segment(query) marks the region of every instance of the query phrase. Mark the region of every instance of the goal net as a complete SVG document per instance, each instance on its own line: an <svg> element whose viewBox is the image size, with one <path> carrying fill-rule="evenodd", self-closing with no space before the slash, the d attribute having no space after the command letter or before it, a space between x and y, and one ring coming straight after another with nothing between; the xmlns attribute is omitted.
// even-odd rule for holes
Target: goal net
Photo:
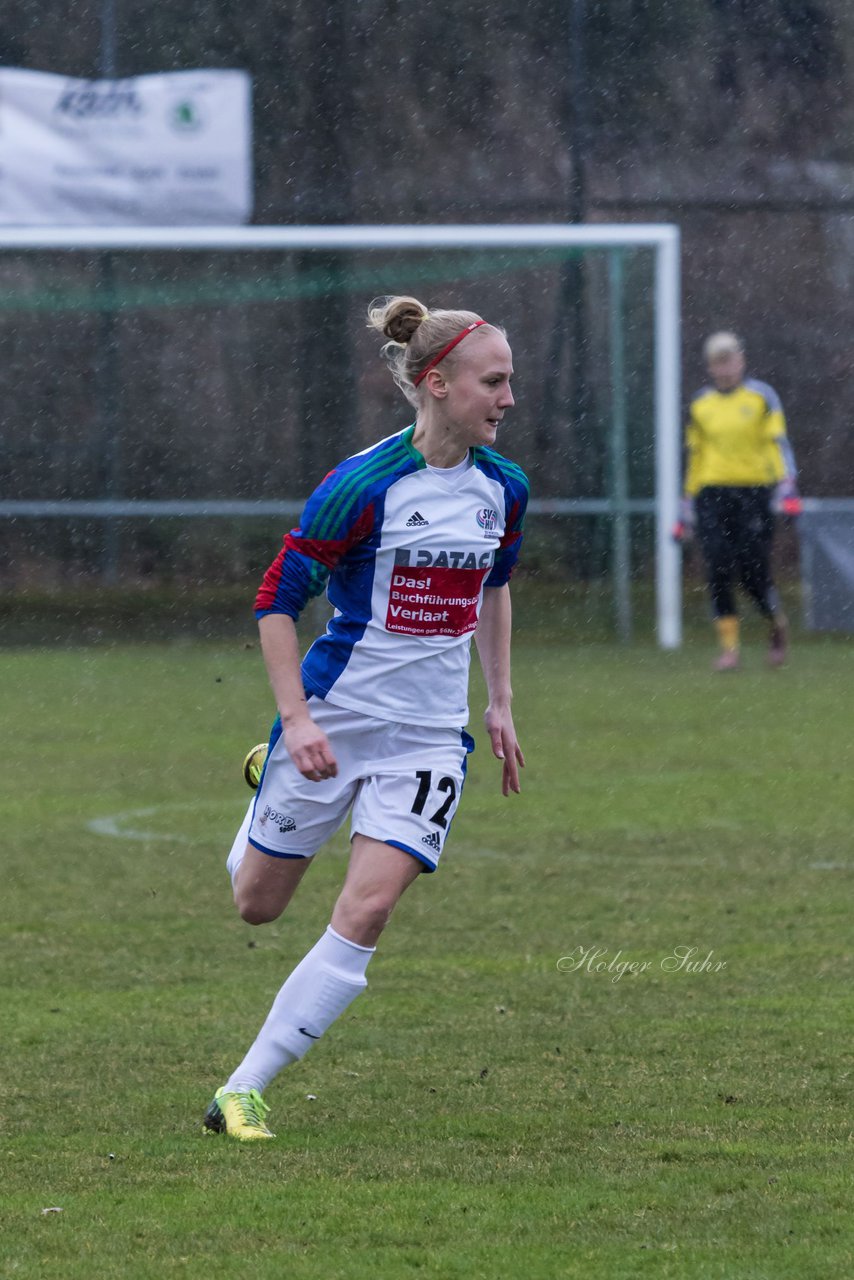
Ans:
<svg viewBox="0 0 854 1280"><path fill-rule="evenodd" d="M533 492L523 572L545 603L554 592L575 601L580 638L588 619L626 639L652 619L660 645L674 648L680 641L680 562L669 537L679 490L679 368L678 231L671 226L488 226L85 229L0 229L0 339L3 355L5 465L0 473L0 573L13 586L83 575L109 582L164 578L192 583L244 576L262 565L304 498L335 461L406 425L409 412L377 357L377 340L365 327L366 304L375 296L408 292L433 305L472 309L506 328L515 354L517 407L508 417L497 446L529 471Z"/></svg>

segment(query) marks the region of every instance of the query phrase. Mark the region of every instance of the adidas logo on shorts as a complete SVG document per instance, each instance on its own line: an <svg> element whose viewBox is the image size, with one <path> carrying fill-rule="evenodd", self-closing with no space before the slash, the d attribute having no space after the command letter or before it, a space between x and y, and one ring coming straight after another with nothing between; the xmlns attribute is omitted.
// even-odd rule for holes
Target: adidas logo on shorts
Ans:
<svg viewBox="0 0 854 1280"><path fill-rule="evenodd" d="M422 837L422 843L424 843L437 852L441 852L441 841L437 832L432 832Z"/></svg>
<svg viewBox="0 0 854 1280"><path fill-rule="evenodd" d="M406 522L406 527L421 527L429 525L429 521L422 516L420 512L417 509Z"/></svg>

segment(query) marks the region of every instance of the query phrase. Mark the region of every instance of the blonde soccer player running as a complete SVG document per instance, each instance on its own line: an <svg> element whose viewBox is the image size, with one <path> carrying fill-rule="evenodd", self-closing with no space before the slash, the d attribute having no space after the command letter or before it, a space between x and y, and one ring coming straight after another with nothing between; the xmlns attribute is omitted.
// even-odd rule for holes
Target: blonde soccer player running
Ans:
<svg viewBox="0 0 854 1280"><path fill-rule="evenodd" d="M205 1129L245 1140L272 1138L263 1092L283 1068L299 1060L367 986L366 969L400 895L423 873L435 872L461 795L473 741L466 732L470 641L475 639L489 694L485 722L494 755L501 761L503 795L518 791L523 758L511 713L509 579L519 551L528 490L525 474L493 448L506 412L512 407L512 354L503 330L469 311L431 310L412 297L396 297L372 304L369 324L387 339L383 350L395 380L416 412L415 423L338 465L317 488L265 577L256 601L262 648L278 711L257 792L228 859L238 911L252 925L273 921L285 910L320 846L350 817L351 846L347 873L326 931L285 980L254 1043L217 1092L205 1116ZM309 598L325 588L335 613L301 663L294 623Z"/></svg>

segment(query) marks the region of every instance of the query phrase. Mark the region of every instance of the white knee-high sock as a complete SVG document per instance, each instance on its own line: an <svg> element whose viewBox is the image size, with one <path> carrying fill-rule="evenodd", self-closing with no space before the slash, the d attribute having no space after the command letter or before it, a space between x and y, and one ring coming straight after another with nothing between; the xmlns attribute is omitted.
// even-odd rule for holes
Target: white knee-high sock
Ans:
<svg viewBox="0 0 854 1280"><path fill-rule="evenodd" d="M330 926L289 976L276 997L261 1031L241 1064L231 1075L226 1086L228 1090L245 1091L254 1088L262 1091L283 1067L299 1059L367 986L365 971L375 948L362 946L346 939Z"/></svg>
<svg viewBox="0 0 854 1280"><path fill-rule="evenodd" d="M244 856L248 841L248 835L255 803L254 798L250 801L246 815L234 841L226 863L227 869L234 885L236 875Z"/></svg>

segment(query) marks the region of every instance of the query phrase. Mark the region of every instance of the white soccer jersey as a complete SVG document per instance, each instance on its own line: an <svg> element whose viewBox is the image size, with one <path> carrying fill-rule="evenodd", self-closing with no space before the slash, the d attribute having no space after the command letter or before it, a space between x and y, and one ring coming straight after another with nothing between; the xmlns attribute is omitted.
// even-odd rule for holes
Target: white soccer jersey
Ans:
<svg viewBox="0 0 854 1280"><path fill-rule="evenodd" d="M518 555L528 490L524 472L490 448L470 449L470 466L462 474L438 475L412 445L413 426L344 461L329 474L307 502L299 527L286 536L282 550L267 572L255 603L258 618L279 611L296 619L309 598L325 587L335 611L325 633L312 645L301 666L306 691L332 703L382 719L427 726L463 727L468 721L467 691L471 636L476 627L484 588L505 585Z"/></svg>

